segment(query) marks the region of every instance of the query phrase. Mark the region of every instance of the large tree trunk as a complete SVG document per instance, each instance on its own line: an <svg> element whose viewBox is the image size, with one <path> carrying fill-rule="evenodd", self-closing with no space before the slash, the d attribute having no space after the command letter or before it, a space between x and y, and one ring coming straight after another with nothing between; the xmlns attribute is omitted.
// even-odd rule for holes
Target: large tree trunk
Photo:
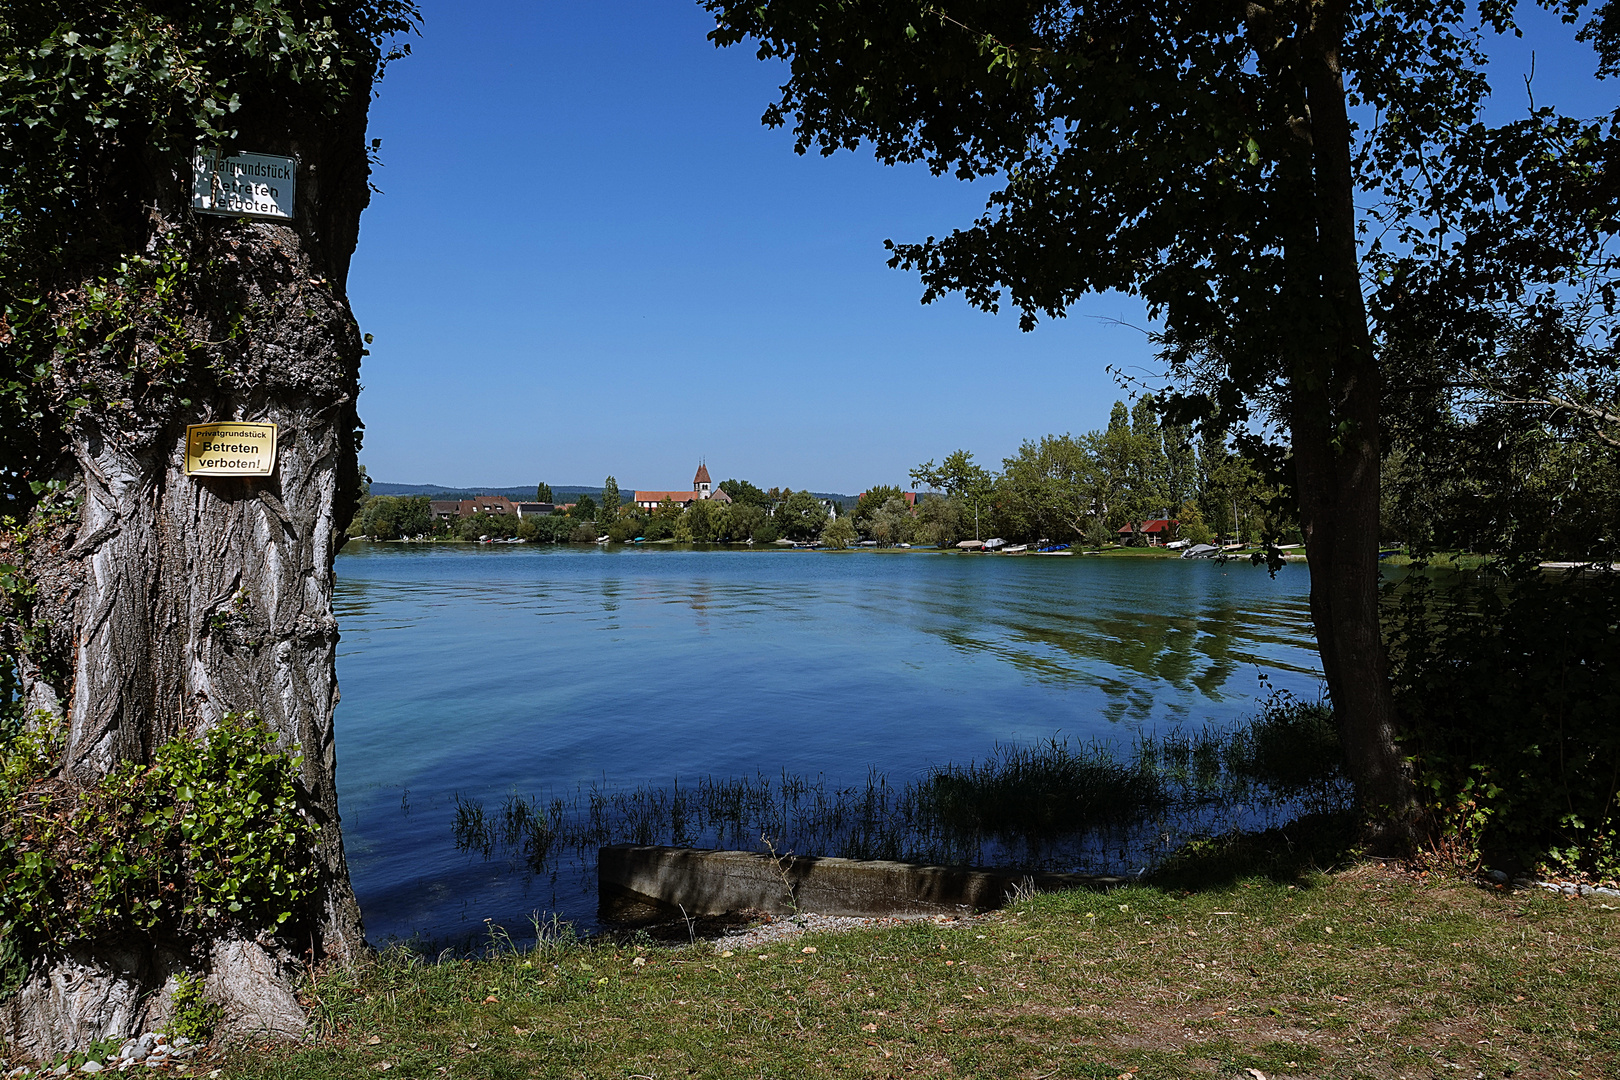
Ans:
<svg viewBox="0 0 1620 1080"><path fill-rule="evenodd" d="M191 261L184 292L164 310L183 316L187 345L180 358L154 325L142 324L125 356L63 356L57 376L64 387L92 386L91 406L77 414L58 476L80 500L76 522L36 533L23 553L25 570L40 590L32 621L46 643L25 659L23 674L30 702L66 718L64 777L91 785L122 761L145 761L163 740L216 726L227 713L255 711L303 761L301 779L320 827L321 889L297 919L298 940L248 932L204 941L161 935L100 941L35 959L23 989L3 1005L6 1038L24 1051L41 1056L154 1026L163 1020L177 970L202 971L230 1032L296 1035L305 1022L292 988L302 960L359 958L366 945L344 858L335 786L333 561L356 500L358 368L364 347L344 295L348 264L370 188L363 140L368 94L357 94L337 118L267 107L243 124L242 148L299 157L297 214L291 224L194 215L189 206L189 163L127 146L125 164L144 179L138 194L149 223L147 252L178 248ZM267 479L196 478L185 475L185 424L236 419L280 424L276 471ZM70 286L56 297L58 311L69 315L83 295Z"/></svg>
<svg viewBox="0 0 1620 1080"><path fill-rule="evenodd" d="M1324 673L1338 724L1348 773L1355 783L1374 836L1381 846L1397 849L1412 838L1418 811L1413 784L1396 740L1397 725L1379 614L1378 522L1379 518L1379 456L1376 400L1377 368L1341 363L1336 373L1347 385L1335 418L1342 422L1353 417L1354 433L1336 428L1319 398L1304 387L1293 393L1291 430L1301 521L1311 569L1310 607Z"/></svg>
<svg viewBox="0 0 1620 1080"><path fill-rule="evenodd" d="M1309 265L1312 279L1301 291L1311 293L1320 324L1290 376L1289 416L1302 527L1311 569L1311 608L1325 677L1337 717L1347 765L1378 844L1396 848L1409 840L1419 812L1412 782L1396 741L1397 724L1379 613L1380 427L1381 375L1360 284L1348 116L1338 54L1343 14L1328 4L1305 41L1301 66L1310 119L1314 222Z"/></svg>

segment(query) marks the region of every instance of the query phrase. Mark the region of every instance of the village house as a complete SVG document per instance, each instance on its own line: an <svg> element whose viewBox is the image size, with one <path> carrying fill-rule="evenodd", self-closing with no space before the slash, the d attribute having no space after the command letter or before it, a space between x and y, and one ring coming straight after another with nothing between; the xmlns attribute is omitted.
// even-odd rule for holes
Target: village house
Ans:
<svg viewBox="0 0 1620 1080"><path fill-rule="evenodd" d="M436 520L445 521L471 517L478 514L514 515L520 517L550 515L558 509L554 504L529 501L514 501L502 496L480 495L474 498L458 500L430 500L430 514Z"/></svg>
<svg viewBox="0 0 1620 1080"><path fill-rule="evenodd" d="M1175 537L1179 526L1179 520L1160 518L1142 522L1139 532L1145 537L1148 546L1161 546ZM1128 523L1120 528L1119 533L1122 539L1128 539L1136 530Z"/></svg>
<svg viewBox="0 0 1620 1080"><path fill-rule="evenodd" d="M515 514L512 502L503 496L480 495L474 498L459 500L459 516L465 518L481 513L494 514Z"/></svg>
<svg viewBox="0 0 1620 1080"><path fill-rule="evenodd" d="M728 505L732 500L724 490L713 487L706 465L701 462L695 474L692 491L647 491L637 490L634 494L634 502L637 507L647 510L655 510L665 501L684 507L701 500L710 500Z"/></svg>

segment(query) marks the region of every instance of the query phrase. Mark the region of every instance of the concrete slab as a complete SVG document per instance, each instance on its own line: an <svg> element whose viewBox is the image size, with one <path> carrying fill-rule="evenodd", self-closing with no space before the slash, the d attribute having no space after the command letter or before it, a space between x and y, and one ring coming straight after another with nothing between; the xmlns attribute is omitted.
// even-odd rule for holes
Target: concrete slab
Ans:
<svg viewBox="0 0 1620 1080"><path fill-rule="evenodd" d="M777 859L767 854L653 846L616 845L600 848L598 864L600 917L609 922L639 921L651 911L683 909L687 915L716 915L745 909L785 915L797 911L850 916L949 913L1000 908L1018 888L1046 891L1080 888L1104 889L1126 884L1126 878L1102 875L1030 873L1014 869L958 867L800 856Z"/></svg>

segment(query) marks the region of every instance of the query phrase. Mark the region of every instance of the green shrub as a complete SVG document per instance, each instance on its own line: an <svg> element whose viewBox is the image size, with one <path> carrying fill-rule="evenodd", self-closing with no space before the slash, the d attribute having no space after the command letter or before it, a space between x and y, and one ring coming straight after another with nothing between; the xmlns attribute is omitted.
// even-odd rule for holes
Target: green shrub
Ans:
<svg viewBox="0 0 1620 1080"><path fill-rule="evenodd" d="M301 804L296 780L300 759L274 749L275 736L252 715L232 715L221 725L197 737L179 737L159 746L148 765L126 761L93 786L79 787L57 776L64 741L60 722L42 724L11 741L0 757L0 925L27 951L112 934L149 931L161 927L177 932L237 925L254 930L283 928L317 887L319 872L313 858L316 827Z"/></svg>
<svg viewBox="0 0 1620 1080"><path fill-rule="evenodd" d="M1412 756L1436 824L1435 844L1464 859L1508 868L1612 878L1620 875L1620 808L1616 805L1620 764L1620 575L1606 573L1567 578L1535 573L1518 580L1478 573L1439 580L1424 574L1409 575L1388 597L1386 620L1398 706L1406 731L1402 744Z"/></svg>
<svg viewBox="0 0 1620 1080"><path fill-rule="evenodd" d="M561 543L567 541L576 524L569 518L553 515L523 517L518 533L521 538L537 543Z"/></svg>
<svg viewBox="0 0 1620 1080"><path fill-rule="evenodd" d="M171 998L169 1023L165 1032L173 1039L183 1037L195 1043L207 1043L223 1017L223 1009L205 996L205 983L201 976L181 971L176 977L176 985Z"/></svg>
<svg viewBox="0 0 1620 1080"><path fill-rule="evenodd" d="M1195 545L1213 543L1214 534L1205 521L1200 510L1195 502L1189 500L1183 503L1177 515L1179 523L1178 538Z"/></svg>
<svg viewBox="0 0 1620 1080"><path fill-rule="evenodd" d="M425 496L370 496L365 501L346 532L349 537L369 537L375 540L395 540L405 536L414 536L431 531L433 523L429 497Z"/></svg>
<svg viewBox="0 0 1620 1080"><path fill-rule="evenodd" d="M21 944L11 932L10 924L0 925L0 1001L9 996L21 988L26 977L28 968L27 958Z"/></svg>
<svg viewBox="0 0 1620 1080"><path fill-rule="evenodd" d="M514 514L476 513L458 521L456 527L456 535L463 540L473 541L485 536L495 539L505 539L518 536L524 520Z"/></svg>

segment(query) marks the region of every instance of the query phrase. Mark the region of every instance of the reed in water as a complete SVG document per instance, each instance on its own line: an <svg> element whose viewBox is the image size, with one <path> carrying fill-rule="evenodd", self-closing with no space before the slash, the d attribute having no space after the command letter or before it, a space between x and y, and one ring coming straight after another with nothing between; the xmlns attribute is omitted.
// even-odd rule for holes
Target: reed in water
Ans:
<svg viewBox="0 0 1620 1080"><path fill-rule="evenodd" d="M1301 814L1341 809L1350 797L1330 707L1280 692L1268 696L1256 717L1238 728L1141 737L1125 748L1099 740L1079 742L1055 738L1028 746L999 745L982 761L938 767L902 786L873 770L862 784L844 786L789 772L615 789L596 783L565 796L536 797L512 792L494 812L477 800L455 796L453 828L457 847L487 858L512 857L537 874L567 861L583 867L601 845L623 843L791 851L797 854L961 864L1012 864L1034 869L1118 871L1150 867L1191 837L1274 826Z"/></svg>

